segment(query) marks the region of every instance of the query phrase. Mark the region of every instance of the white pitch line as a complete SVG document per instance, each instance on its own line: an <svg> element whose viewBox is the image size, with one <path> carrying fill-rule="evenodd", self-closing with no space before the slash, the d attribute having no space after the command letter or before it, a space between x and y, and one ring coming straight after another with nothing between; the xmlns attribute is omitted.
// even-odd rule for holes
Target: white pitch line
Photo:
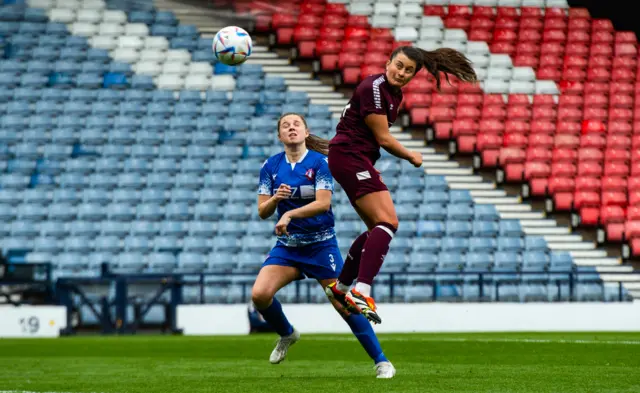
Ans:
<svg viewBox="0 0 640 393"><path fill-rule="evenodd" d="M16 390L13 390L9 391L0 391L0 393L80 393L78 392L38 392L32 391ZM89 393L98 393L96 392L86 392ZM100 393L104 393L106 392L102 392Z"/></svg>
<svg viewBox="0 0 640 393"><path fill-rule="evenodd" d="M569 344L610 345L640 345L640 340L624 340L620 341L606 340L574 340L552 339L500 338L459 338L449 337L439 338L435 337L431 338L425 337L408 338L400 337L386 337L381 334L380 341L401 341L446 342L467 342L498 343L502 342L509 343L540 343L545 344L552 343ZM355 338L347 337L305 337L304 334L300 340L321 341L355 341Z"/></svg>

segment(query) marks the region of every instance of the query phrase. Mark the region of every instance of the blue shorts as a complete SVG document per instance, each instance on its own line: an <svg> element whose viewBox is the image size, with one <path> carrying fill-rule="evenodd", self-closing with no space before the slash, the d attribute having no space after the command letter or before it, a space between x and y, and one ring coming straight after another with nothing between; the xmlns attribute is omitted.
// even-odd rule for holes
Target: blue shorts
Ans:
<svg viewBox="0 0 640 393"><path fill-rule="evenodd" d="M302 272L302 278L308 277L320 280L332 278L337 278L342 268L344 263L339 250L336 237L323 241L300 247L288 247L279 242L272 249L262 266L275 265L296 267Z"/></svg>

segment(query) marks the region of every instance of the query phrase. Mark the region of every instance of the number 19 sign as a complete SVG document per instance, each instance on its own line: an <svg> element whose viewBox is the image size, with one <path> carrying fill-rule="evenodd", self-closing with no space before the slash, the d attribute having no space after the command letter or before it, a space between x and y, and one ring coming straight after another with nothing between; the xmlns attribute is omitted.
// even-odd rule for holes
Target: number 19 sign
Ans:
<svg viewBox="0 0 640 393"><path fill-rule="evenodd" d="M27 338L30 337L58 337L60 334L60 330L66 327L66 308L58 306L0 306L0 338L21 337Z"/></svg>

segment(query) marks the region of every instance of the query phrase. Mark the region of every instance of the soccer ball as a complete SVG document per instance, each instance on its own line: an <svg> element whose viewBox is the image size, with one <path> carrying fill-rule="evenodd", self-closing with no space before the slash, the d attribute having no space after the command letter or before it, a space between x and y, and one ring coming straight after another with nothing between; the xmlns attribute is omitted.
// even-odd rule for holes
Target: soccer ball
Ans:
<svg viewBox="0 0 640 393"><path fill-rule="evenodd" d="M217 60L225 64L233 66L241 64L251 55L252 49L252 40L249 34L242 28L234 26L229 26L219 30L213 41L213 50Z"/></svg>

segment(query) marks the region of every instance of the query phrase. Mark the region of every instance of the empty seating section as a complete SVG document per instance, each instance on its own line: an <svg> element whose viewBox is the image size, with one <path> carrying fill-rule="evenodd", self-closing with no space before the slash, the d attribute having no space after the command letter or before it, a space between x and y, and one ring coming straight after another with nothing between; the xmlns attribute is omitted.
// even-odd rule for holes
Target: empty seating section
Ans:
<svg viewBox="0 0 640 393"><path fill-rule="evenodd" d="M200 36L195 27L180 24L172 12L154 10L150 3L94 0L31 0L24 4L6 4L0 11L0 46L5 56L0 61L0 207L2 252L14 261L53 262L56 276L97 276L104 261L116 272L222 272L247 273L225 277L207 277L208 282L226 283L204 288L207 301L236 302L245 299L257 269L273 243L273 222L259 220L255 206L255 191L259 168L265 158L281 149L274 132L277 116L286 111L304 112L313 133L330 138L337 124L326 106L313 105L305 93L289 91L283 78L266 75L260 65L248 64L233 68L216 63L210 51L211 40ZM427 176L385 153L378 166L396 200L401 225L382 271L399 273L391 280L381 280L375 289L380 300L423 301L438 298L456 300L566 300L570 289L564 280L576 269L570 254L550 251L544 238L526 235L517 220L501 219L494 206L475 203L469 191L450 189L443 176ZM323 70L341 70L345 83L356 83L362 76L380 70L400 31L390 21L418 21L413 28L423 26L423 8L414 3L353 3L346 5L318 1L298 3L305 11L299 19L281 15L260 19L259 27L277 31L279 43L297 43L300 55L319 59ZM457 132L461 102L465 100L470 130L488 120L504 126L508 113L538 113L526 105L527 96L511 95L509 100L522 104L513 110L497 95L485 95L479 87L455 83L441 95L433 94L433 80L423 76L408 91L405 109L428 111L424 120ZM351 240L365 228L341 191L335 193L334 211L341 250L345 256ZM578 278L576 297L580 300L613 299L618 293L602 283L593 268L583 268ZM622 141L624 136L605 132L604 126L583 138L595 154L609 157L612 153L599 150L615 137ZM458 40L466 30L448 33L434 24L425 40L441 31L445 39ZM370 18L355 13L374 13L385 29L370 28ZM555 101L544 94L545 110L555 114ZM185 289L186 299L197 299L196 289ZM522 74L522 80L534 80L525 70L508 75ZM530 163L522 159L523 174L531 172ZM295 292L283 293L283 300L294 300ZM312 296L313 301L325 301L321 291ZM568 135L580 139L582 127ZM568 148L566 165L574 165L570 153ZM621 158L628 150L619 147L616 152ZM588 167L595 170L603 162L597 161ZM533 89L544 89L546 85L533 83ZM556 139L553 129L543 135ZM479 146L484 134L480 133L474 146ZM408 270L425 274L402 275ZM472 270L479 275L461 275ZM249 5L238 1L238 9ZM480 126L482 133L492 128ZM484 112L494 117L482 118Z"/></svg>
<svg viewBox="0 0 640 393"><path fill-rule="evenodd" d="M434 81L424 73L408 86L403 105L413 125L432 125L435 139L455 139L460 152L478 154L484 167L501 169L507 182L527 182L531 196L552 198L554 210L577 212L582 225L604 227L609 242L630 241L633 255L640 255L640 218L637 214L639 173L634 158L638 146L637 127L637 38L633 32L615 30L609 19L593 18L585 8L569 8L564 0L501 1L496 0L468 1L430 0L425 2L372 0L347 2L302 1L299 16L278 14L257 24L263 30L274 29L278 43L297 45L299 56L317 59L320 70L341 72L343 82L354 84L363 76L381 70L391 49L403 43L413 43L427 49L445 46L461 50L472 60L482 82L476 87L454 82L452 87L445 84L442 94L434 94Z"/></svg>

